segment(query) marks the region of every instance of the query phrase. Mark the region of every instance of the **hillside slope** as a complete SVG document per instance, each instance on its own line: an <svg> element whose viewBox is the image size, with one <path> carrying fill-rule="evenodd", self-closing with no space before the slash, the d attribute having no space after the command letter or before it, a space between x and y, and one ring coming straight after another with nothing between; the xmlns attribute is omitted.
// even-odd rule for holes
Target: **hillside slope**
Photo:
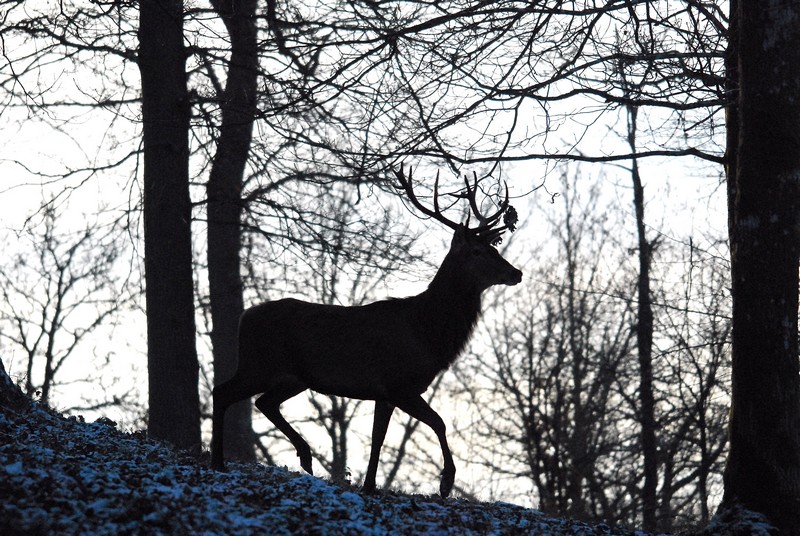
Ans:
<svg viewBox="0 0 800 536"><path fill-rule="evenodd" d="M0 534L278 534L346 534L351 535L426 534L642 535L630 530L549 518L537 511L505 503L484 504L455 499L402 495L389 492L367 495L330 484L317 478L270 466L230 463L227 474L209 470L205 462L179 453L155 441L118 431L110 421L87 423L76 417L64 417L8 389L10 382L0 368L0 417Z"/></svg>

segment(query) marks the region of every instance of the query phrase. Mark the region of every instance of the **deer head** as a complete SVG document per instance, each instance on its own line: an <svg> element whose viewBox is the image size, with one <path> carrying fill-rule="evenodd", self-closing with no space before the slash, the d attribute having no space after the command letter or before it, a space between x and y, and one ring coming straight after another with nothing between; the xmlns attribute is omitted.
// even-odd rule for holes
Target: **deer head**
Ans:
<svg viewBox="0 0 800 536"><path fill-rule="evenodd" d="M411 167L406 177L402 167L394 172L402 189L413 206L422 213L454 230L449 252L439 271L450 278L457 277L454 273L460 273L460 278L471 283L480 292L491 286L500 284L515 285L521 281L522 273L505 260L497 250L495 246L501 242L503 233L507 230L511 232L515 230L518 217L515 209L509 205L508 189L506 184L504 198L499 204L499 208L488 216L483 214L476 199L476 195L479 190L479 180L474 173L472 183L464 176L465 189L461 192L448 194L457 201L463 199L467 200L470 210L466 223L455 222L444 215L440 206L439 179L438 171L434 182L433 201L433 209L422 204L415 192ZM477 223L473 228L468 225L473 215Z"/></svg>

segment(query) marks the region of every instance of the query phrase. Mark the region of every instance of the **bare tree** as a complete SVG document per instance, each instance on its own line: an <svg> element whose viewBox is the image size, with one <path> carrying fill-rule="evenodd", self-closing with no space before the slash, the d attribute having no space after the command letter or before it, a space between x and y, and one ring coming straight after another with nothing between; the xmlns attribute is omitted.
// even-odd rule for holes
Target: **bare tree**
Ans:
<svg viewBox="0 0 800 536"><path fill-rule="evenodd" d="M144 0L140 3L139 48L138 63L142 81L142 110L144 165L144 198L143 202L148 349L149 405L148 433L156 438L166 440L181 448L200 449L200 415L198 388L199 368L195 343L194 294L190 222L192 218L189 191L189 98L187 88L183 26L183 2L176 0Z"/></svg>
<svg viewBox="0 0 800 536"><path fill-rule="evenodd" d="M638 107L628 104L627 111L627 140L633 157L631 161L631 175L633 190L633 199L638 245L637 304L635 328L639 366L639 415L643 464L643 482L642 493L643 515L643 528L647 531L656 531L658 468L658 461L653 376L652 351L654 326L651 290L651 271L652 253L656 243L648 240L646 230L644 188L637 158L637 144L636 140Z"/></svg>
<svg viewBox="0 0 800 536"><path fill-rule="evenodd" d="M214 85L220 94L221 114L217 142L206 188L209 296L212 326L211 335L214 357L214 381L221 381L234 375L237 359L237 331L239 317L244 309L240 254L243 210L242 191L250 149L253 125L255 121L259 71L258 60L257 29L255 18L257 0L213 0L212 5L225 25L230 43L224 92L219 87L219 81ZM255 460L254 441L251 425L252 406L249 401L243 401L230 408L225 437L228 441L227 450L234 459Z"/></svg>
<svg viewBox="0 0 800 536"><path fill-rule="evenodd" d="M3 324L0 337L6 344L6 353L13 356L17 349L22 352L24 363L24 388L29 396L38 395L43 405L54 403L52 391L65 383L63 370L77 366L87 369L87 360L78 365L78 350L87 351L87 343L102 328L112 323L119 312L130 305L132 297L128 291L119 264L123 247L119 240L119 230L115 225L105 229L95 224L73 233L58 225L60 217L52 207L41 213L41 221L31 220L16 245L6 244L11 252L9 261L0 272L0 319ZM90 402L94 408L122 404L121 398L112 397L108 400ZM86 371L82 374L66 374L90 379L94 376ZM61 408L66 401L59 400Z"/></svg>
<svg viewBox="0 0 800 536"><path fill-rule="evenodd" d="M738 135L736 139L729 138L731 159L727 168L729 194L733 319L732 405L730 431L730 453L726 467L724 506L731 509L739 503L766 516L785 535L800 535L800 402L800 362L798 355L798 269L800 246L797 229L800 206L800 183L796 179L800 167L797 134L800 118L796 97L800 81L800 43L797 32L789 30L789 21L800 18L800 6L793 2L774 1L767 10L757 2L741 0L730 3L737 31L732 40L736 62L735 77L736 109L731 127Z"/></svg>
<svg viewBox="0 0 800 536"><path fill-rule="evenodd" d="M527 279L526 288L515 297L497 304L503 317L489 333L488 349L478 347L472 359L475 369L460 370L467 392L477 400L478 430L484 441L497 442L493 454L482 461L496 477L506 477L533 487L532 499L541 509L552 514L580 518L601 517L614 522L636 519L638 498L630 495L633 484L629 475L624 482L616 482L609 470L619 453L632 459L624 460L630 469L640 444L622 410L617 382L629 364L633 337L631 312L626 297L633 282L623 273L624 257L614 252L602 213L596 209L598 189L584 197L579 193L574 177L561 183L559 203L563 208L548 224L559 248L540 261L539 269Z"/></svg>
<svg viewBox="0 0 800 536"><path fill-rule="evenodd" d="M542 3L532 10L528 2L507 1L490 3L438 3L434 6L424 2L384 3L365 10L348 3L326 5L324 10L299 9L291 27L298 56L312 57L315 50L338 59L327 69L320 67L313 81L321 114L345 103L360 110L379 110L371 127L353 139L321 144L308 137L319 132L313 125L289 125L281 131L287 139L296 139L345 158L378 161L387 151L443 160L452 166L550 158L605 162L630 158L626 150L602 155L588 146L592 126L603 127L602 117L609 117L629 103L666 115L665 128L640 141L639 156L668 155L693 155L720 162L722 150L709 124L720 123L724 102L722 57L724 53L725 18L718 4L690 2L678 5L578 3L567 11L557 3ZM634 94L619 80L618 72L623 66L642 80ZM570 124L577 132L573 144L546 133ZM348 26L328 22L344 17L362 23ZM319 32L320 40L298 34L309 27ZM693 137L674 137L675 129L692 131ZM473 128L455 132L463 124Z"/></svg>
<svg viewBox="0 0 800 536"><path fill-rule="evenodd" d="M673 269L680 266L680 277L674 284L674 288L663 288L654 295L654 306L658 312L656 326L659 342L653 349L661 364L655 377L661 387L658 402L668 412L659 415L660 487L658 494L658 525L660 530L671 532L682 523L704 525L710 520L712 496L721 488L723 467L727 444L727 418L730 396L730 310L728 265L723 261L727 244L717 243L706 249L699 248L691 240L678 251L662 251L661 259L670 259ZM662 268L662 281L666 281L671 274ZM722 249L721 253L713 251L718 247ZM663 249L670 247L664 242Z"/></svg>
<svg viewBox="0 0 800 536"><path fill-rule="evenodd" d="M458 368L465 392L480 401L476 424L465 429L464 434L479 433L485 442L497 442L492 454L478 461L490 470L493 481L518 490L531 486L530 501L555 514L640 524L644 514L641 397L636 335L638 271L628 261L638 242L638 231L622 232L613 215L620 210L609 200L583 191L587 177L563 183L556 198L558 212L546 204L535 209L551 214L547 226L537 228L542 235L556 237L559 249L536 248L539 267L526 281L526 291L494 307L502 313L501 329L487 330L487 347L477 346L468 368ZM729 321L724 260L692 244L684 245L663 237L649 275L660 283L650 292L653 314L652 387L656 458L655 519L657 530L666 530L708 519L710 497L720 488L725 442Z"/></svg>

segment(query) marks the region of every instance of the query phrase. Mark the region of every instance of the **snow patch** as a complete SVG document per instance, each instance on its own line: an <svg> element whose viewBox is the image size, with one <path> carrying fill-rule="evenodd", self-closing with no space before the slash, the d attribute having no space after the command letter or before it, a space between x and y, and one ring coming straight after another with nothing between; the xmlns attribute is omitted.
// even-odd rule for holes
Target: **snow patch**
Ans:
<svg viewBox="0 0 800 536"><path fill-rule="evenodd" d="M762 514L748 510L738 504L721 512L713 518L711 522L703 532L704 535L746 534L750 536L772 536L776 533L776 529L768 521Z"/></svg>

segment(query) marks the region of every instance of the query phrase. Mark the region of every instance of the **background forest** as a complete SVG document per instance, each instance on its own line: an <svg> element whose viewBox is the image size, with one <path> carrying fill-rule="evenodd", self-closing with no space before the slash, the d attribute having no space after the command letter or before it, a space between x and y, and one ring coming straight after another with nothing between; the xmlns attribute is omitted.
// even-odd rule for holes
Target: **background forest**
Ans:
<svg viewBox="0 0 800 536"><path fill-rule="evenodd" d="M666 532L707 523L735 480L724 483L732 378L732 288L728 225L740 221L725 212L739 175L731 171L747 134L730 125L747 109L735 101L738 76L749 73L730 35L736 20L759 31L781 18L759 19L736 2L664 1L321 1L241 0L42 1L0 0L0 158L3 256L0 263L0 358L13 379L45 403L69 412L104 415L190 450L209 443L212 385L234 373L238 316L246 306L286 296L346 306L422 292L445 252L451 234L431 220L418 219L391 180L401 164L413 166L418 188L431 190L438 171L443 191L457 191L465 175L487 178L486 207L497 203L505 180L521 225L498 249L525 273L522 285L486 293L483 319L466 353L427 392L446 420L459 469L455 490L464 496L529 504L553 515L629 524ZM288 417L311 442L315 460L334 480L360 482L366 467L372 404L309 393L288 404ZM379 484L431 493L442 462L429 430L399 412L392 421L379 472ZM290 444L245 402L228 411L227 456L297 466ZM784 323L788 370L797 369L796 304ZM793 204L796 196L780 184L771 198ZM800 496L798 482L783 487L790 501ZM795 386L777 391L791 408ZM770 138L771 148L786 143L778 127ZM777 32L769 46L793 46Z"/></svg>

